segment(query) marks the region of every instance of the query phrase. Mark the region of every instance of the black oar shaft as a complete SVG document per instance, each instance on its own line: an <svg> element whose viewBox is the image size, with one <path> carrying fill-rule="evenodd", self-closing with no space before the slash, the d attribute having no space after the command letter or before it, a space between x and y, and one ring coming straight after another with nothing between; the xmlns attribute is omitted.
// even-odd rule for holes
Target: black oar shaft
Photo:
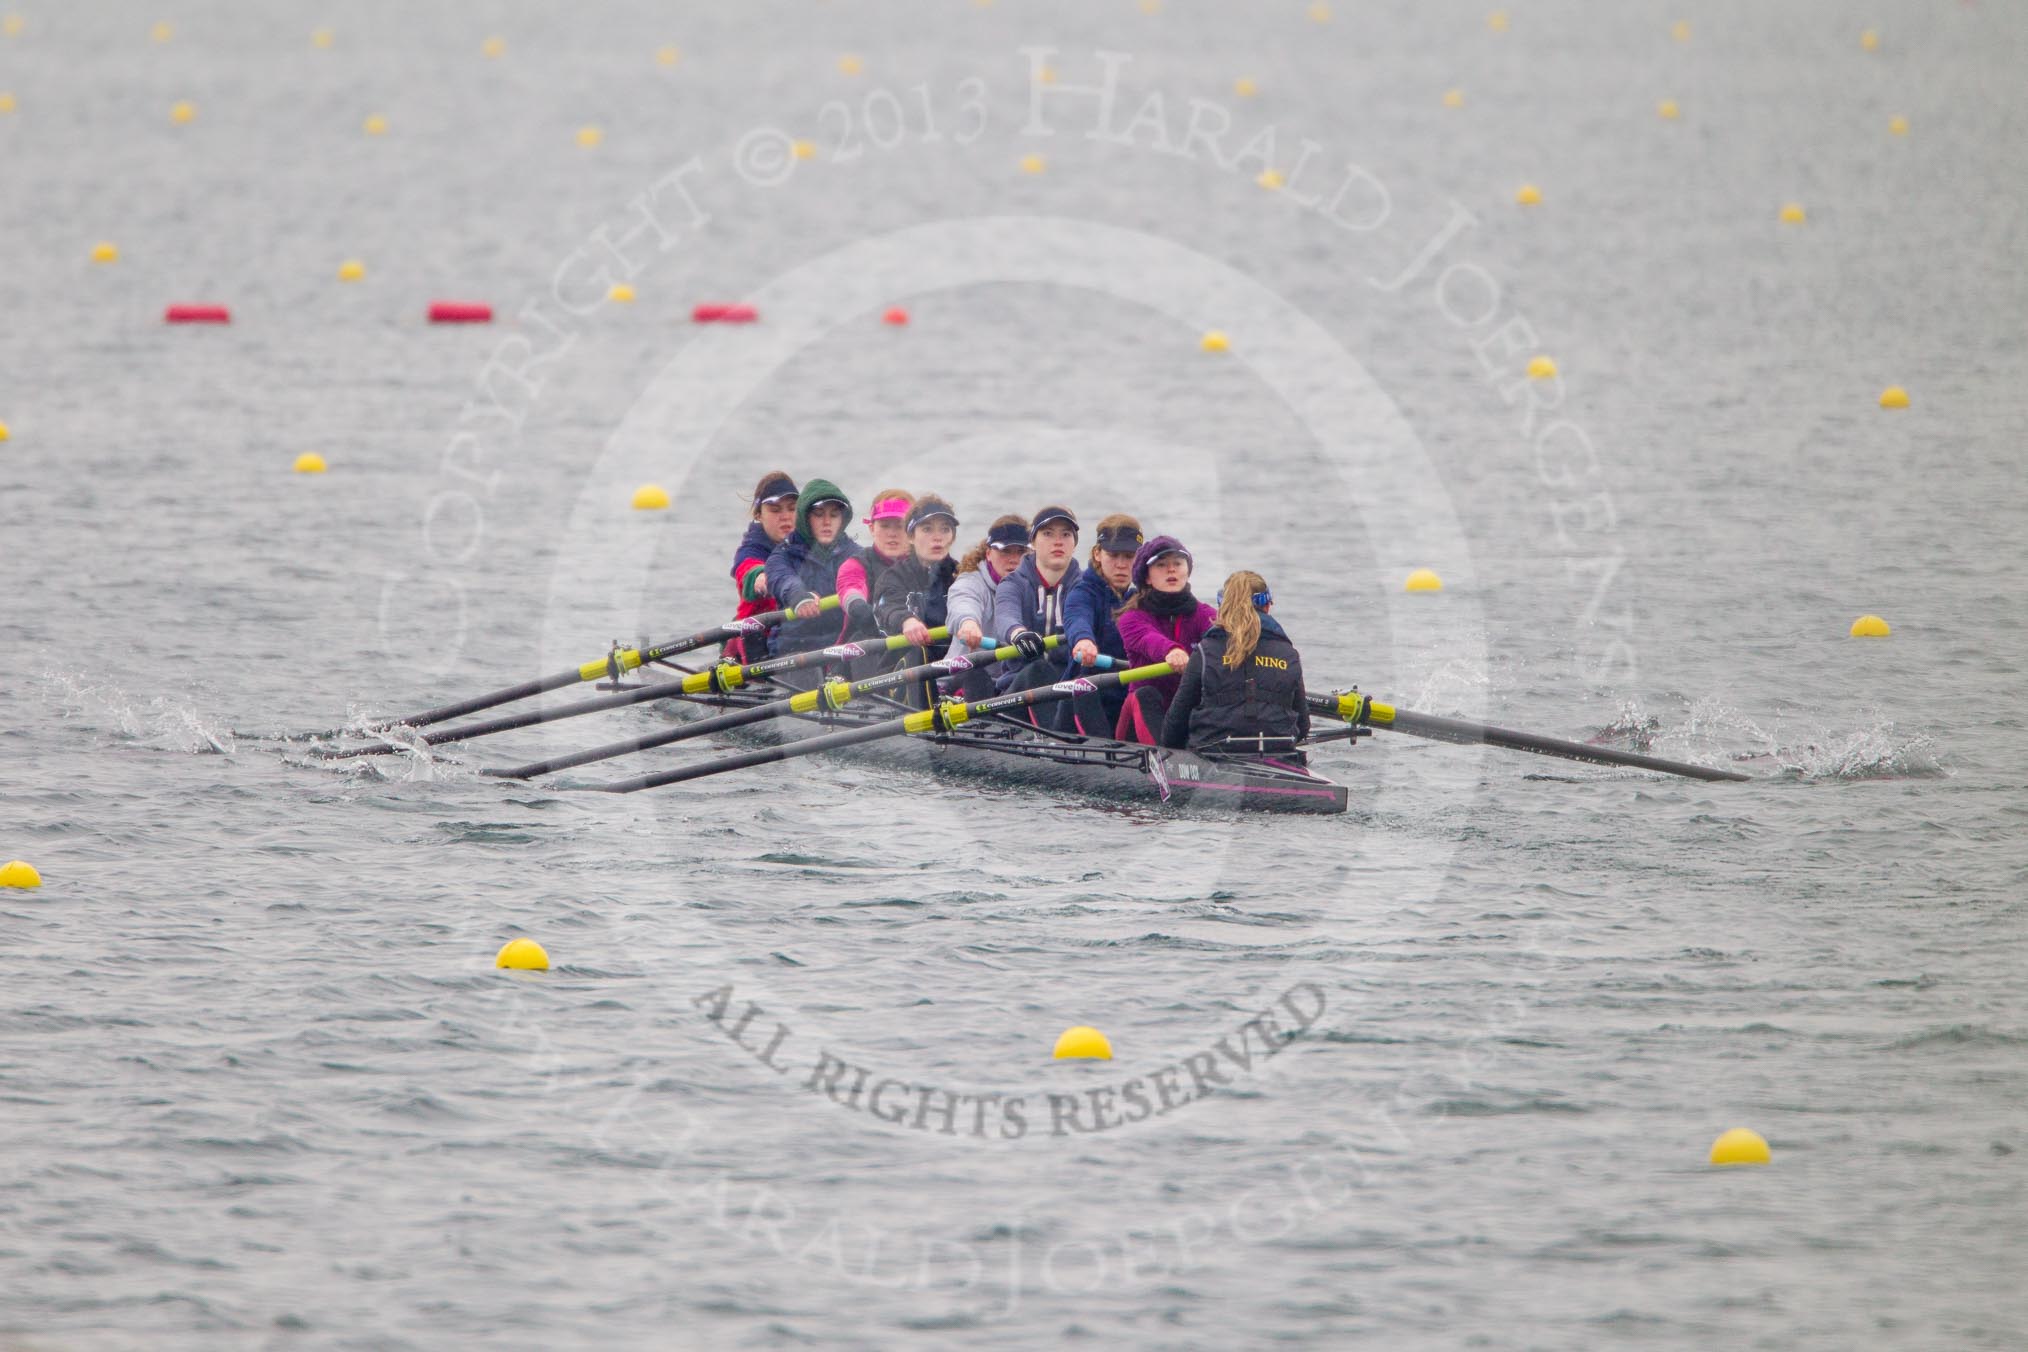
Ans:
<svg viewBox="0 0 2028 1352"><path fill-rule="evenodd" d="M780 609L744 619L718 624L688 636L637 649L619 650L610 662L594 659L575 668L400 718L379 720L374 727L422 727L587 681L596 680L610 671L623 673L638 666L760 631L789 617L792 611ZM828 611L840 603L835 595L821 598L821 606Z"/></svg>
<svg viewBox="0 0 2028 1352"><path fill-rule="evenodd" d="M482 770L483 774L496 777L526 779L646 750L800 712L816 713L827 699L840 703L858 696L917 681L937 679L958 669L958 660L949 658L850 683L828 683L816 691L802 692L748 708L687 723L679 727L511 768ZM987 649L965 660L969 663L1000 661L1019 655L1017 647ZM786 658L744 669L748 676L762 674L760 667L780 670ZM939 627L930 631L933 638L941 638L946 631ZM805 654L796 659L807 665L802 659L821 654ZM1046 641L1053 647L1058 640L1053 635Z"/></svg>
<svg viewBox="0 0 2028 1352"><path fill-rule="evenodd" d="M1354 714L1347 706L1358 702L1360 709L1354 720L1370 726L1458 744L1483 744L1586 762L1643 769L1707 781L1746 781L1752 777L1738 772L1576 742L1459 719L1426 714L1370 701L1359 701L1359 697L1310 696L1312 709L1338 718Z"/></svg>
<svg viewBox="0 0 2028 1352"><path fill-rule="evenodd" d="M1123 671L1077 678L970 702L955 701L893 720L857 729L820 736L660 773L585 787L608 792L629 792L668 785L724 772L812 755L835 749L910 734L937 734L977 717L1019 707L1043 704L1108 687L1175 674L1170 666L1158 663Z"/></svg>
<svg viewBox="0 0 2028 1352"><path fill-rule="evenodd" d="M487 768L480 773L494 777L528 779L689 739L764 721L785 712L786 700L773 703L741 709L660 731L545 760L503 769Z"/></svg>
<svg viewBox="0 0 2028 1352"><path fill-rule="evenodd" d="M622 793L669 785L733 770L787 760L866 742L903 735L907 731L900 719L754 751L629 779L591 786L599 791Z"/></svg>

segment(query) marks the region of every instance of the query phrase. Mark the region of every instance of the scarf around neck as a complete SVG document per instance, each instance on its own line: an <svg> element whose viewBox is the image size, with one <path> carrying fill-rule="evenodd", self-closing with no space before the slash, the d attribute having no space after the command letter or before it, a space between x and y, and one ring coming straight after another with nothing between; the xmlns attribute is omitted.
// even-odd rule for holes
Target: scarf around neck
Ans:
<svg viewBox="0 0 2028 1352"><path fill-rule="evenodd" d="M1140 608L1159 618L1167 620L1195 612L1198 602L1187 584L1183 589L1175 593L1166 593L1149 586L1139 593L1138 604Z"/></svg>

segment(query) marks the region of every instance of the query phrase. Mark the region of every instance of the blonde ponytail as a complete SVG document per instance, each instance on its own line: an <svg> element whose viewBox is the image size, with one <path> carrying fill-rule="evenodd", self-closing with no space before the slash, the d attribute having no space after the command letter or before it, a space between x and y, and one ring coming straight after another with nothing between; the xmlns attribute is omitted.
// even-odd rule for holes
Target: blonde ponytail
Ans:
<svg viewBox="0 0 2028 1352"><path fill-rule="evenodd" d="M1222 666L1236 669L1247 663L1253 654L1261 633L1261 613L1253 599L1255 594L1269 591L1265 581L1258 573L1242 570L1232 574L1225 580L1221 589L1216 624L1226 632L1227 640Z"/></svg>

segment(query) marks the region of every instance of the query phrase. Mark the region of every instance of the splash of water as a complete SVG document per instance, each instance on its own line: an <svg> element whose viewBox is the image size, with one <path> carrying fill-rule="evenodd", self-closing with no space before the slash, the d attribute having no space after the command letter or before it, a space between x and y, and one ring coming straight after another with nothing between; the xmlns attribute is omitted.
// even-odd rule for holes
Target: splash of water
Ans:
<svg viewBox="0 0 2028 1352"><path fill-rule="evenodd" d="M201 711L188 701L168 696L136 697L114 683L99 680L88 673L45 671L42 675L46 697L65 720L75 720L114 739L148 748L192 754L234 754L237 736L224 721Z"/></svg>

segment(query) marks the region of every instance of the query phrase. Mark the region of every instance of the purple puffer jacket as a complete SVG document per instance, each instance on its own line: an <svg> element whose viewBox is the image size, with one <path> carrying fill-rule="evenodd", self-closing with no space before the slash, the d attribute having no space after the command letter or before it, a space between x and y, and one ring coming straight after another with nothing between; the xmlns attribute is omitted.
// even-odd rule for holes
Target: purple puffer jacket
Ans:
<svg viewBox="0 0 2028 1352"><path fill-rule="evenodd" d="M1162 619L1139 607L1126 609L1118 616L1118 628L1130 667L1163 662L1171 650L1179 647L1189 653L1216 623L1217 611L1210 605L1199 602L1194 611L1187 611L1171 619ZM1165 701L1173 698L1181 682L1181 675L1174 675L1146 683L1161 692Z"/></svg>

